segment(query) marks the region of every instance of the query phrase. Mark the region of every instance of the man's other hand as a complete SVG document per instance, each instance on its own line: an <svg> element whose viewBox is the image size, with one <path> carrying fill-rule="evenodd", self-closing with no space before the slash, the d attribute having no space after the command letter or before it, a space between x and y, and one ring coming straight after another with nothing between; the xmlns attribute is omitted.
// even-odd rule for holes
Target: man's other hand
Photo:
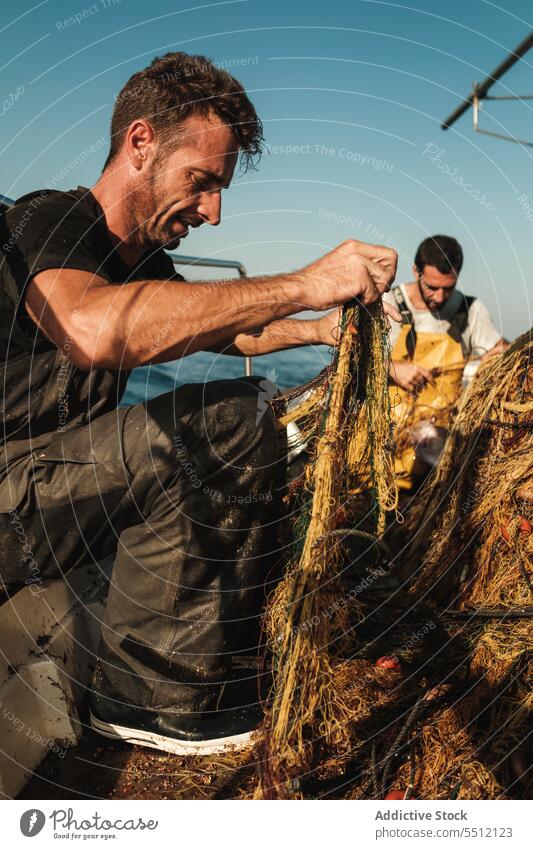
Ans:
<svg viewBox="0 0 533 849"><path fill-rule="evenodd" d="M428 384L435 385L435 380L431 370L415 364L398 361L391 361L389 368L389 375L392 383L404 389L412 394L417 394L423 390Z"/></svg>
<svg viewBox="0 0 533 849"><path fill-rule="evenodd" d="M341 309L336 309L329 312L320 319L316 319L313 323L316 330L316 344L324 344L330 346L336 346L340 340L341 333L340 329ZM394 320L401 321L401 317L394 308L384 302L383 305L385 314L391 315Z"/></svg>

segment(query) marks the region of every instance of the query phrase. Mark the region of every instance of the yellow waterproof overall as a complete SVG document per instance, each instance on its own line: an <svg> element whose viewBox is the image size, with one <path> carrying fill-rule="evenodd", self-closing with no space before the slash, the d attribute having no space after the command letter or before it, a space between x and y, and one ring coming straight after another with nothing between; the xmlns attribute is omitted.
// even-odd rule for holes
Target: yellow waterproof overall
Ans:
<svg viewBox="0 0 533 849"><path fill-rule="evenodd" d="M398 485L402 489L411 489L417 477L427 470L427 466L417 458L414 445L416 441L410 439L410 429L418 422L430 422L439 427L448 428L454 408L462 387L461 381L465 363L459 333L455 333L456 339L448 332L438 333L416 332L416 343L412 353L409 349L408 338L414 331L413 323L407 323L408 309L402 310L404 322L392 351L391 360L409 362L432 370L435 378L435 386L429 384L416 396L397 386L390 386L391 415L396 427L397 452L395 463Z"/></svg>

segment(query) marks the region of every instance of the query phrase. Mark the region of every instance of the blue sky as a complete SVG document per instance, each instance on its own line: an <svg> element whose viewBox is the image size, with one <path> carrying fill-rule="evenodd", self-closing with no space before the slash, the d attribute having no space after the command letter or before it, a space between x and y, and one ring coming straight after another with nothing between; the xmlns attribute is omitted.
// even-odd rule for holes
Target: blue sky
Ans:
<svg viewBox="0 0 533 849"><path fill-rule="evenodd" d="M37 3L24 1L2 6L2 104L0 108L1 193L17 196L55 180L58 188L93 184L106 157L108 129L114 98L127 78L157 55L176 49L205 54L227 67L245 84L262 118L269 147L258 169L237 178L224 196L224 221L218 229L202 228L181 244L182 252L242 259L250 273L283 271L301 266L349 236L393 244L400 252L399 280L409 279L412 257L421 238L436 232L454 234L463 244L466 259L461 284L464 291L482 297L505 334L511 338L531 326L530 284L533 272L533 149L473 133L471 112L445 133L439 125L476 81L488 74L533 26L533 9L527 0L508 0L501 5L483 0L403 3L366 0L320 3L246 0L212 3L124 0L47 0ZM484 127L533 140L532 101L487 103L481 120ZM533 94L533 50L491 93ZM93 149L77 167L68 164L87 149Z"/></svg>

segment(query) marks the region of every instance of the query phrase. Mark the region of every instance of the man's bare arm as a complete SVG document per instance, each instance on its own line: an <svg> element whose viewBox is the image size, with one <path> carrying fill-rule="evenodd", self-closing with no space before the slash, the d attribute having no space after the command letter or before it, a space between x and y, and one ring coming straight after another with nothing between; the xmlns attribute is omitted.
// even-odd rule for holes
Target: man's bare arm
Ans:
<svg viewBox="0 0 533 849"><path fill-rule="evenodd" d="M104 279L88 272L71 269L53 269L40 272L28 284L25 301L27 311L36 324L61 350L68 340L70 358L80 368L128 369L151 362L156 363L172 360L214 346L305 309L326 310L357 296L364 303L372 303L390 288L396 270L397 254L390 249L349 240L307 267L293 274L215 282L189 283L182 281L137 281L120 285L112 285Z"/></svg>
<svg viewBox="0 0 533 849"><path fill-rule="evenodd" d="M488 351L484 355L479 358L483 361L493 356L503 353L510 347L510 343L505 338L501 337L495 345Z"/></svg>
<svg viewBox="0 0 533 849"><path fill-rule="evenodd" d="M99 368L128 369L151 362L162 362L185 356L221 342L230 335L235 335L242 327L252 329L258 324L303 309L296 299L301 288L291 278L271 285L269 281L226 281L193 284L182 281L140 281L114 286L90 273L68 269L44 271L34 277L26 296L26 308L33 320L60 349L68 340L71 359L82 369Z"/></svg>
<svg viewBox="0 0 533 849"><path fill-rule="evenodd" d="M256 356L282 350L311 345L336 345L338 338L339 311L335 310L327 315L316 319L284 319L275 321L253 333L242 333L222 344L210 347L209 351L238 356Z"/></svg>

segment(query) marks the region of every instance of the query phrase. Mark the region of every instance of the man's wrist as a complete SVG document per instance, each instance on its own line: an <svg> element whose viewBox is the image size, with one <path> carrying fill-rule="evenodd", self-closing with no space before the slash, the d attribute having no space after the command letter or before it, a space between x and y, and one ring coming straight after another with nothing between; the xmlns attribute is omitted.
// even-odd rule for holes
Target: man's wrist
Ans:
<svg viewBox="0 0 533 849"><path fill-rule="evenodd" d="M309 294L305 276L301 272L295 271L282 276L284 302L291 303L297 308L292 311L297 312L314 308L307 302Z"/></svg>
<svg viewBox="0 0 533 849"><path fill-rule="evenodd" d="M297 340L300 345L312 345L321 344L321 340L319 338L319 328L317 327L319 320L315 319L292 319L292 326L294 330L293 337Z"/></svg>

